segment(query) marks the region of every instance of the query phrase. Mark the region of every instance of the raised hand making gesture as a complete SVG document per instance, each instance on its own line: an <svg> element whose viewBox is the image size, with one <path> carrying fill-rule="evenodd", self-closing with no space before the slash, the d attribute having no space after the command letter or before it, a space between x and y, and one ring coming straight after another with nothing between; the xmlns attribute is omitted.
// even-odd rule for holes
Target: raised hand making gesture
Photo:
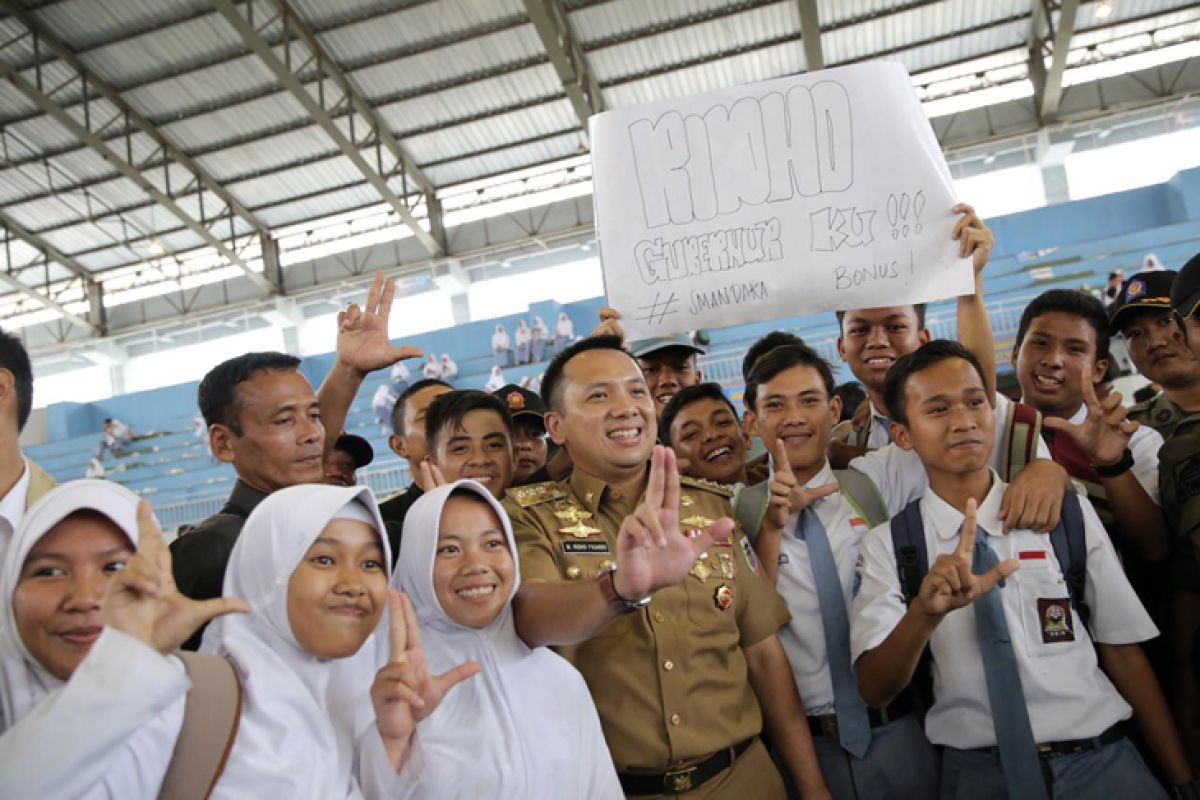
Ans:
<svg viewBox="0 0 1200 800"><path fill-rule="evenodd" d="M189 598L179 593L173 578L170 552L146 500L140 500L137 511L138 537L136 552L125 568L116 574L107 587L103 608L104 624L136 638L164 654L175 650L202 625L223 614L249 611L241 599L220 597L202 601Z"/></svg>
<svg viewBox="0 0 1200 800"><path fill-rule="evenodd" d="M792 470L784 442L776 437L768 448L774 469L774 474L768 486L769 493L767 514L763 522L763 528L768 531L782 531L791 516L800 512L815 500L832 494L840 488L836 482L830 482L817 487L809 488L799 484Z"/></svg>
<svg viewBox="0 0 1200 800"><path fill-rule="evenodd" d="M620 596L631 600L647 596L657 589L674 584L684 577L699 555L716 541L725 537L733 530L734 522L725 516L694 536L686 535L679 527L680 481L674 451L661 445L655 446L652 456L649 478L644 497L633 513L624 520L618 533L617 550L617 571L613 578L613 588Z"/></svg>
<svg viewBox="0 0 1200 800"><path fill-rule="evenodd" d="M1082 392L1088 416L1079 424L1074 424L1065 419L1047 416L1043 420L1043 427L1066 434L1094 465L1111 465L1120 461L1131 440L1132 435L1139 426L1138 422L1126 419L1126 410L1122 405L1122 396L1114 391L1101 401L1097 396L1089 367L1085 365L1082 369Z"/></svg>
<svg viewBox="0 0 1200 800"><path fill-rule="evenodd" d="M481 666L475 662L461 664L440 675L429 675L414 610L407 596L394 590L389 590L388 597L390 655L388 663L378 672L370 691L378 730L393 768L399 772L416 724L430 715L454 686L480 672Z"/></svg>
<svg viewBox="0 0 1200 800"><path fill-rule="evenodd" d="M1012 559L1001 561L985 573L976 576L972 571L973 552L977 533L976 519L977 505L973 498L967 501L959 542L952 553L939 555L922 581L917 597L915 601L926 615L940 619L951 611L968 605L993 588L999 582L1019 569L1019 562Z"/></svg>
<svg viewBox="0 0 1200 800"><path fill-rule="evenodd" d="M382 272L376 272L369 290L364 309L353 303L338 315L338 331L336 343L336 358L343 365L354 369L363 375L390 366L403 359L422 357L423 353L419 348L411 346L392 347L388 337L388 321L394 294L394 282L390 279L385 279Z"/></svg>

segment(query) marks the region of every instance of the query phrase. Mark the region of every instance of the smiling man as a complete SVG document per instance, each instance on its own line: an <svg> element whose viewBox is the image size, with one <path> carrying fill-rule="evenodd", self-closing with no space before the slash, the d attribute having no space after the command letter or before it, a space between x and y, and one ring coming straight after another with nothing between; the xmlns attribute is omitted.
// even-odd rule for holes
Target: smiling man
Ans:
<svg viewBox="0 0 1200 800"><path fill-rule="evenodd" d="M748 541L733 525L727 490L710 482L679 477L674 452L655 445L655 405L644 375L616 336L591 336L558 353L547 369L542 387L548 435L567 450L575 466L567 479L511 489L505 501L518 545L522 583L513 607L518 632L529 646L553 646L579 669L592 693L625 795L782 798L785 789L759 737L765 722L783 762L805 795L825 792L803 711L777 631L789 616L767 581Z"/></svg>
<svg viewBox="0 0 1200 800"><path fill-rule="evenodd" d="M476 390L462 390L439 395L428 407L425 419L425 433L430 459L446 480L471 479L483 484L494 497L501 498L513 481L513 421L505 404L495 396Z"/></svg>
<svg viewBox="0 0 1200 800"><path fill-rule="evenodd" d="M701 374L697 367L696 357L705 353L704 349L694 344L686 333L632 342L629 350L639 362L654 404L656 417L660 415L670 400L683 388L697 384L701 381Z"/></svg>
<svg viewBox="0 0 1200 800"><path fill-rule="evenodd" d="M746 440L735 408L725 395L718 383L702 383L684 388L674 396L664 409L659 419L659 435L663 443L675 451L684 474L696 478L709 480L732 488L747 483Z"/></svg>

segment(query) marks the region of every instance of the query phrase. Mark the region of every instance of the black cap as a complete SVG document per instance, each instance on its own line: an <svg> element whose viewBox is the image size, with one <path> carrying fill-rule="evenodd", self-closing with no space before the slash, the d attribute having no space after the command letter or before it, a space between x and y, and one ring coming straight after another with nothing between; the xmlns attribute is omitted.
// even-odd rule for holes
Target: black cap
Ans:
<svg viewBox="0 0 1200 800"><path fill-rule="evenodd" d="M493 392L492 395L502 400L508 408L514 420L520 416L535 416L539 421L544 419L546 409L539 395L527 389L514 384L508 384Z"/></svg>
<svg viewBox="0 0 1200 800"><path fill-rule="evenodd" d="M1170 294L1171 305L1182 318L1187 319L1197 314L1200 309L1200 253L1188 261L1175 278Z"/></svg>
<svg viewBox="0 0 1200 800"><path fill-rule="evenodd" d="M1118 333L1129 311L1141 309L1162 309L1169 310L1171 306L1171 289L1176 273L1169 270L1156 270L1137 273L1123 283L1114 301L1109 309L1109 332L1111 336Z"/></svg>
<svg viewBox="0 0 1200 800"><path fill-rule="evenodd" d="M365 438L352 434L342 433L335 442L334 448L347 452L352 458L357 469L367 466L373 461L374 451L370 444Z"/></svg>

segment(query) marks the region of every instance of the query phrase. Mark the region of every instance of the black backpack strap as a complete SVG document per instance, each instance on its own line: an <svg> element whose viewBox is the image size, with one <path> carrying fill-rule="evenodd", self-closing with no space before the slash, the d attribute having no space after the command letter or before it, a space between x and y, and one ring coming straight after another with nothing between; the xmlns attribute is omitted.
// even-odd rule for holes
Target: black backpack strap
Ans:
<svg viewBox="0 0 1200 800"><path fill-rule="evenodd" d="M1086 546L1084 522L1078 495L1072 490L1067 490L1064 495L1059 523L1050 533L1051 544L1065 579L1071 604L1086 629L1090 627L1090 611L1084 598L1084 590L1086 583Z"/></svg>
<svg viewBox="0 0 1200 800"><path fill-rule="evenodd" d="M891 529L893 545L904 602L907 606L917 596L921 582L928 571L928 559L927 548L918 500L912 502L891 520Z"/></svg>

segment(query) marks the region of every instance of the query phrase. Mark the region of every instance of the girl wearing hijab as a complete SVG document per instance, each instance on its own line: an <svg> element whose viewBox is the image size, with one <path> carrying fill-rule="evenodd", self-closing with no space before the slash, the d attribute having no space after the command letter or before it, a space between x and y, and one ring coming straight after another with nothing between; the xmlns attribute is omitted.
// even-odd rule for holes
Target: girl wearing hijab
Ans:
<svg viewBox="0 0 1200 800"><path fill-rule="evenodd" d="M545 349L549 335L549 332L545 324L540 317L535 316L533 321L531 346L532 352L532 360L535 364L541 362L545 356Z"/></svg>
<svg viewBox="0 0 1200 800"><path fill-rule="evenodd" d="M458 374L457 364L452 360L448 353L443 353L440 369L440 378L448 383L453 384Z"/></svg>
<svg viewBox="0 0 1200 800"><path fill-rule="evenodd" d="M440 378L441 374L441 367L435 354L431 353L428 356L427 361L423 364L422 369L423 377L429 379Z"/></svg>
<svg viewBox="0 0 1200 800"><path fill-rule="evenodd" d="M406 517L398 566L391 580L409 592L422 636L429 670L436 671L467 660L483 665L478 676L452 693L417 727L426 764L414 796L420 798L607 798L623 797L594 706L582 677L570 664L547 648L529 649L516 635L511 606L519 581L516 549L508 516L488 491L474 480L459 480L428 492L412 506Z"/></svg>
<svg viewBox="0 0 1200 800"><path fill-rule="evenodd" d="M502 368L510 365L511 345L510 339L502 324L497 324L491 341L493 353L493 366Z"/></svg>
<svg viewBox="0 0 1200 800"><path fill-rule="evenodd" d="M156 799L183 723L185 703L190 684L181 661L169 654L197 628L214 616L245 608L239 601L221 598L200 602L180 596L172 581L169 552L147 505L118 483L81 479L52 489L26 513L0 566L0 771L0 793L7 797ZM123 579L155 580L144 571L133 574L138 559L154 561L160 567L152 607L134 609L113 591Z"/></svg>
<svg viewBox="0 0 1200 800"><path fill-rule="evenodd" d="M276 491L254 508L233 549L225 579L225 592L245 598L251 613L220 618L206 629L201 650L221 654L233 664L243 687L242 715L235 746L212 798L408 798L422 758L408 756L414 723L432 711L448 688L475 673L476 665L465 665L436 678L413 672L421 663L418 638L407 644L399 596L388 598L387 581L390 565L386 531L369 488L302 485ZM385 603L391 606L390 645L384 645L380 621ZM389 647L392 660L377 672L377 648Z"/></svg>
<svg viewBox="0 0 1200 800"><path fill-rule="evenodd" d="M484 390L489 393L497 391L505 385L505 379L499 366L494 366L488 380L485 385Z"/></svg>
<svg viewBox="0 0 1200 800"><path fill-rule="evenodd" d="M560 312L556 323L555 340L554 344L556 352L564 349L574 341L575 337L573 328L573 324L565 312Z"/></svg>
<svg viewBox="0 0 1200 800"><path fill-rule="evenodd" d="M531 334L526 324L524 319L519 319L515 333L516 364L521 365L529 363L529 353L531 338Z"/></svg>

